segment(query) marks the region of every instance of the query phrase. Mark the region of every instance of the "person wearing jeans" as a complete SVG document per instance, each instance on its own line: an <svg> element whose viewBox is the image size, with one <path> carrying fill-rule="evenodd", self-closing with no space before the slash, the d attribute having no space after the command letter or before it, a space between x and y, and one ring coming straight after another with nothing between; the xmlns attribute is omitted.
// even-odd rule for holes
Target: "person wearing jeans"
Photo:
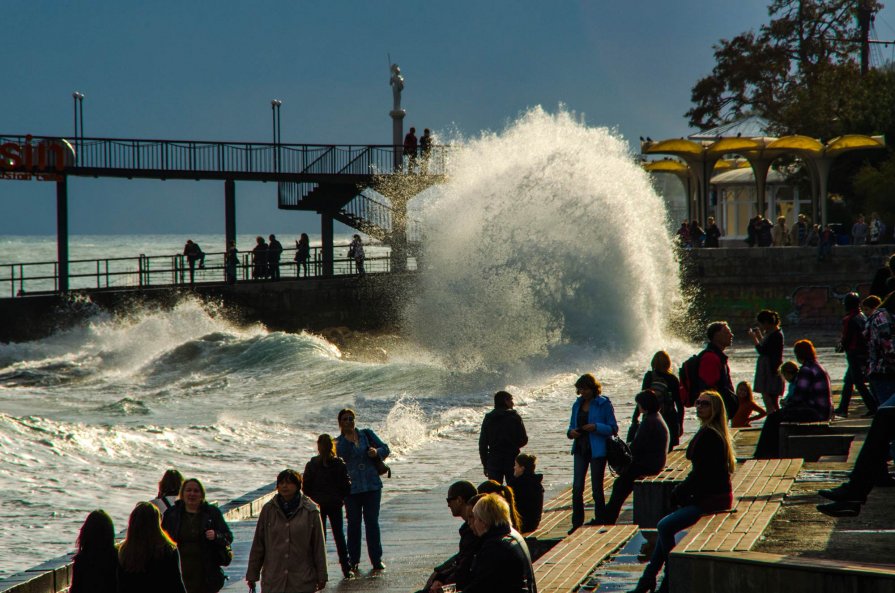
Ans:
<svg viewBox="0 0 895 593"><path fill-rule="evenodd" d="M692 464L692 469L685 480L674 489L672 499L681 507L660 520L657 526L658 539L650 560L633 593L644 593L655 590L659 572L665 565L665 576L660 591L667 591L669 586L667 563L668 556L676 544L675 535L682 530L696 523L701 516L731 509L733 500L731 478L736 462L727 425L727 418L723 401L719 393L712 391L703 391L695 401L697 415L702 425L689 443L686 455Z"/></svg>
<svg viewBox="0 0 895 593"><path fill-rule="evenodd" d="M364 523L368 555L374 570L378 571L386 569L382 559L382 548L379 524L379 513L383 484L373 462L375 458L384 459L390 454L389 447L370 429L355 429L356 413L350 409L342 409L338 415L341 434L336 440L336 449L338 454L346 463L351 483L351 490L345 501L347 524L347 546L351 573L357 575L360 556L361 523Z"/></svg>
<svg viewBox="0 0 895 593"><path fill-rule="evenodd" d="M351 565L349 561L345 536L343 529L343 514L344 500L350 493L350 480L345 462L337 456L335 444L329 434L322 434L317 439L318 455L310 459L306 465L303 480L303 492L319 505L325 536L327 520L329 521L341 568L344 576L349 578Z"/></svg>
<svg viewBox="0 0 895 593"><path fill-rule="evenodd" d="M573 440L572 450L573 460L572 509L572 524L570 534L584 523L584 486L587 473L590 469L594 509L594 517L588 524L596 525L603 513L605 505L603 481L606 464L606 442L609 437L617 432L618 428L612 404L608 398L601 395L602 385L589 373L580 377L575 383L576 391L579 396L573 405L567 437Z"/></svg>

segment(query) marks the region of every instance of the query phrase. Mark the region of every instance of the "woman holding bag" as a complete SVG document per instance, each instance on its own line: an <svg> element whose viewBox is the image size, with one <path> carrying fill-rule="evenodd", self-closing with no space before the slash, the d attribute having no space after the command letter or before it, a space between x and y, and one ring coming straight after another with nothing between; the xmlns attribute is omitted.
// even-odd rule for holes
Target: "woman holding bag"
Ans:
<svg viewBox="0 0 895 593"><path fill-rule="evenodd" d="M361 523L365 525L365 533L368 553L373 569L377 571L384 570L385 566L382 560L382 548L379 523L379 514L383 484L376 466L390 454L389 447L370 429L356 429L356 412L351 409L343 409L337 414L341 434L336 440L336 449L338 454L346 463L351 484L351 490L345 501L347 524L347 541L350 569L352 573L357 574L360 555Z"/></svg>
<svg viewBox="0 0 895 593"><path fill-rule="evenodd" d="M580 376L575 385L578 396L573 405L567 437L573 440L572 450L573 460L572 513L572 524L570 534L583 524L585 512L583 498L585 479L590 468L595 517L588 524L593 525L599 524L599 518L604 514L605 502L603 483L606 464L606 442L609 437L617 433L618 428L612 405L608 398L601 395L602 386L591 373Z"/></svg>

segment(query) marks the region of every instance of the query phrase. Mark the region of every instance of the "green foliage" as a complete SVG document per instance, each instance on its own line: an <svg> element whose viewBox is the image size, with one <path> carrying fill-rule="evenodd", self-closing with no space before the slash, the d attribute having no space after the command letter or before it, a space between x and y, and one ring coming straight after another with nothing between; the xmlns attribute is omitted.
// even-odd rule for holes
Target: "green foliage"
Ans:
<svg viewBox="0 0 895 593"><path fill-rule="evenodd" d="M875 211L879 213L883 220L892 221L895 217L895 157L891 156L878 166L866 165L856 174L853 181L855 190L862 199L864 211L868 213Z"/></svg>

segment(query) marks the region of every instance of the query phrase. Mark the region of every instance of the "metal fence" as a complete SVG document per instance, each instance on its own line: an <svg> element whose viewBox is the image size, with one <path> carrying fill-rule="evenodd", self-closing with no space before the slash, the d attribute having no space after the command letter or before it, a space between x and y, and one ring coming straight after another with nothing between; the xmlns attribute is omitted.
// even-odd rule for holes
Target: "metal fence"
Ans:
<svg viewBox="0 0 895 593"><path fill-rule="evenodd" d="M226 283L225 252L206 252L202 260L194 261L192 268L185 254L143 255L127 257L75 260L69 262L69 290L179 286L188 286L194 283ZM6 286L10 297L57 292L59 285L58 275L59 267L56 261L7 264L0 266L0 291ZM307 265L299 266L295 259L296 248L284 248L278 267L280 279L291 279L323 276L323 254L321 247L312 247ZM257 264L251 251L239 252L236 268L236 281L271 281L272 269ZM391 272L391 251L387 246L375 243L364 246L369 254L364 261L365 273ZM347 256L348 244L334 246L333 274L338 276L359 274L355 260ZM415 257L409 257L406 269L415 270L417 266Z"/></svg>

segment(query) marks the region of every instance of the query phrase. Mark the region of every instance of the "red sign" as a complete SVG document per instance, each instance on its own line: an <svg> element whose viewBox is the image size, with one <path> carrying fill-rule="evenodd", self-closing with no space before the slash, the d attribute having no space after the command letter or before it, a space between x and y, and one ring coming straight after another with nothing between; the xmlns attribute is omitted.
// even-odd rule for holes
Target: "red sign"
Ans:
<svg viewBox="0 0 895 593"><path fill-rule="evenodd" d="M34 136L26 135L24 145L11 142L0 144L0 179L35 179L45 181L52 181L60 179L58 173L64 172L66 165L73 162L74 151L71 145L65 140L44 140L35 145L32 141Z"/></svg>

